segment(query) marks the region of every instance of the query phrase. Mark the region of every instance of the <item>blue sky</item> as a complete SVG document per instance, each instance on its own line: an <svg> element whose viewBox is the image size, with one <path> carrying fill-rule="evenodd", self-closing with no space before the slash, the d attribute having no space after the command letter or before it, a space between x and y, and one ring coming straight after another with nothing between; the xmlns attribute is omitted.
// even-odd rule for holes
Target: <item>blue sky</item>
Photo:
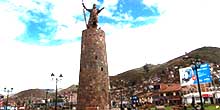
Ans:
<svg viewBox="0 0 220 110"><path fill-rule="evenodd" d="M184 54L184 53L203 46L211 46L220 47L219 38L220 19L219 8L220 4L218 0L84 0L86 7L91 9L93 2L97 4L99 8L106 7L99 15L99 26L105 31L106 35L107 55L109 66L109 75L115 75L128 70L142 66L146 63L159 64ZM85 22L83 17L82 0L24 0L20 1L16 0L0 0L0 30L1 28L0 37L0 64L1 68L0 71L1 77L6 80L0 80L0 94L4 87L10 88L13 87L15 92L28 89L39 88L51 88L55 87L55 82L51 80L50 75L52 72L58 75L62 73L65 78L59 83L60 88L65 88L73 84L78 84L80 56L81 33L85 28ZM86 11L87 21L90 15Z"/></svg>

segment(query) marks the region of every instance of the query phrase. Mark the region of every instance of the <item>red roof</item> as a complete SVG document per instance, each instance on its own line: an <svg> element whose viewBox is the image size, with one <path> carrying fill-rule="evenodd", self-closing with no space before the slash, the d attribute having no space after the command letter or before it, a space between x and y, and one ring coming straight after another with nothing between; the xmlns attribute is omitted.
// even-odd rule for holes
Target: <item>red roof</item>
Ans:
<svg viewBox="0 0 220 110"><path fill-rule="evenodd" d="M160 92L166 92L179 91L181 90L181 88L180 84L161 84L161 87Z"/></svg>

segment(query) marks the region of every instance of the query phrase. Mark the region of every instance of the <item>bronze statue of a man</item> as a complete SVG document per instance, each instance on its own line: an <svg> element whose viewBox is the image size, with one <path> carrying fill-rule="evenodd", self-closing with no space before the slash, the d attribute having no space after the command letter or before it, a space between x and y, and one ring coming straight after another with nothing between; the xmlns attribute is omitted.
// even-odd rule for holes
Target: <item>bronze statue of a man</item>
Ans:
<svg viewBox="0 0 220 110"><path fill-rule="evenodd" d="M100 10L96 8L96 4L93 4L93 8L91 9L87 9L84 4L83 2L82 4L85 10L86 9L89 13L90 11L90 17L88 23L87 28L92 27L97 27L98 19L98 15L104 8L104 7L100 9Z"/></svg>

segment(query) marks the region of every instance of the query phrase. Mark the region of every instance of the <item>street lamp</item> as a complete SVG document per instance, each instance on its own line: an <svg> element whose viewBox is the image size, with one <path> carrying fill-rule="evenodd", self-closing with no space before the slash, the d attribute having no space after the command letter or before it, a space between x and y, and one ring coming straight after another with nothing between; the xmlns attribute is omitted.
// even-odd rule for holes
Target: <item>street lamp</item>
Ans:
<svg viewBox="0 0 220 110"><path fill-rule="evenodd" d="M213 71L213 75L217 76L215 77L213 77L213 81L214 89L215 93L214 91L215 103L218 104L218 98L216 99L218 87L217 87L215 82L217 78L218 80L218 82L220 78L216 71Z"/></svg>
<svg viewBox="0 0 220 110"><path fill-rule="evenodd" d="M200 61L197 57L195 62L193 62L193 64L192 69L195 70L196 77L198 89L199 94L200 98L201 110L205 110L204 109L202 98L200 85L198 73L197 69L201 68L200 67L201 62Z"/></svg>
<svg viewBox="0 0 220 110"><path fill-rule="evenodd" d="M57 76L55 79L56 84L55 97L55 110L57 110L57 85L58 81L60 81L63 76L62 75L61 73L58 78ZM54 80L55 74L51 73L53 74L51 74L52 80Z"/></svg>
<svg viewBox="0 0 220 110"><path fill-rule="evenodd" d="M73 109L73 105L75 96L73 92L70 92L70 110L72 110Z"/></svg>
<svg viewBox="0 0 220 110"><path fill-rule="evenodd" d="M120 88L120 110L123 110L123 91L124 81L123 80L119 80L120 82L121 87Z"/></svg>
<svg viewBox="0 0 220 110"><path fill-rule="evenodd" d="M10 89L4 88L4 92L8 93L7 94L7 96L5 106L5 110L7 110L8 104L9 93L13 91L13 88Z"/></svg>
<svg viewBox="0 0 220 110"><path fill-rule="evenodd" d="M122 96L123 92L123 89L121 89L120 94L120 100L121 104L120 105L120 110L123 110L123 94Z"/></svg>
<svg viewBox="0 0 220 110"><path fill-rule="evenodd" d="M193 89L191 85L190 87L190 92L192 96L192 103L191 104L194 109L195 107L195 102L194 91L194 87Z"/></svg>
<svg viewBox="0 0 220 110"><path fill-rule="evenodd" d="M45 96L46 94L45 99L45 110L48 110L48 95L49 89L46 89L46 93Z"/></svg>

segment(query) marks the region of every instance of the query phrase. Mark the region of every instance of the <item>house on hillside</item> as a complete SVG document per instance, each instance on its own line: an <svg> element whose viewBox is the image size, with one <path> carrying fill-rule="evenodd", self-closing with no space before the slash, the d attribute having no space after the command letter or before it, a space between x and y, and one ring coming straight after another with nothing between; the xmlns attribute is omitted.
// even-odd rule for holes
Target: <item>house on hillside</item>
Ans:
<svg viewBox="0 0 220 110"><path fill-rule="evenodd" d="M181 88L180 84L160 84L159 89L155 92L154 90L153 93L152 97L153 101L152 103L156 105L177 105L182 103L181 92Z"/></svg>
<svg viewBox="0 0 220 110"><path fill-rule="evenodd" d="M141 103L146 104L151 103L155 105L175 105L182 104L181 92L181 88L180 84L157 84L152 86L155 87L149 91L138 94L138 96L140 100Z"/></svg>
<svg viewBox="0 0 220 110"><path fill-rule="evenodd" d="M161 97L163 97L164 100L166 104L171 105L177 105L182 104L181 92L181 88L180 84L162 84L160 85L164 87L161 87L161 88L159 92Z"/></svg>

